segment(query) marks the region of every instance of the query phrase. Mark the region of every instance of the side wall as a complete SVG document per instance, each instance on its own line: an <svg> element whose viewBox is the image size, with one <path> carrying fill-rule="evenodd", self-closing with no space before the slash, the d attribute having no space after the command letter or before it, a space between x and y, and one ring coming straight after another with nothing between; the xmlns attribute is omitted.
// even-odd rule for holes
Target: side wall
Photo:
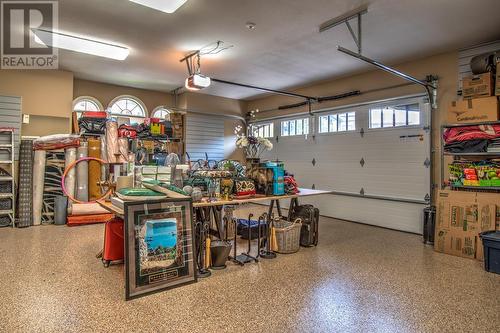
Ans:
<svg viewBox="0 0 500 333"><path fill-rule="evenodd" d="M0 70L0 95L22 96L22 113L30 115L30 123L22 125L22 135L29 136L40 136L59 133L66 133L70 131L72 104L73 100L80 96L94 96L106 108L113 99L120 95L132 95L141 99L149 112L160 105L173 106L175 101L173 96L167 92L153 91L78 79L74 79L73 73L65 71L41 70ZM196 111L223 115L242 116L246 111L247 107L245 102L226 98L197 93L188 92L178 96L177 107ZM234 146L235 139L233 131L235 126L242 123L236 118L228 118L225 122L225 157L233 159L243 159L243 153Z"/></svg>
<svg viewBox="0 0 500 333"><path fill-rule="evenodd" d="M107 108L112 100L118 96L123 95L131 95L140 99L145 105L149 116L156 107L166 105L172 105L173 101L172 95L167 92L163 92L140 89L92 81L77 79L75 78L73 88L73 97L76 98L80 96L91 96L99 100L105 109Z"/></svg>
<svg viewBox="0 0 500 333"><path fill-rule="evenodd" d="M5 95L20 96L22 99L22 113L30 115L30 124L22 124L22 135L42 135L60 133L67 133L70 129L70 119L72 107L73 95L73 73L65 71L39 70L0 70L0 94Z"/></svg>
<svg viewBox="0 0 500 333"><path fill-rule="evenodd" d="M383 71L375 70L369 72L319 83L298 89L294 92L308 95L317 96L333 95L355 90L363 92L373 90L358 96L314 105L314 109L323 109L331 107L403 96L423 92L423 87L413 85L389 89L378 89L407 82ZM439 76L438 91L438 109L432 113L433 129L434 156L433 175L434 183L439 184L440 180L440 149L439 132L440 126L446 122L446 114L449 103L457 98L458 52L451 52L393 66L398 69L421 79L430 74ZM248 101L248 111L258 109L263 110L276 108L281 105L297 103L297 99L280 96L271 96ZM263 118L305 111L305 107L287 110L260 112L259 117Z"/></svg>

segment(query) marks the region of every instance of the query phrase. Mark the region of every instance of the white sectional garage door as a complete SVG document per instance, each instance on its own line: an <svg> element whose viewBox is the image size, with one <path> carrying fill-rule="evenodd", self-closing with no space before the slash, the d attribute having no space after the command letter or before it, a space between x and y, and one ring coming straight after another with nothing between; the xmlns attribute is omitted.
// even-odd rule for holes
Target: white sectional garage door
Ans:
<svg viewBox="0 0 500 333"><path fill-rule="evenodd" d="M279 137L272 139L275 146L271 152L264 154L263 158L284 160L286 169L294 173L301 187L338 191L339 195L327 195L310 199L311 202L319 207L322 215L416 233L422 233L422 210L429 198L430 186L430 132L428 126L430 106L421 96L325 111L309 117L310 135L280 136L282 122L293 118L273 120L274 132ZM370 128L370 109L391 110L410 105L420 111L420 125L415 125L380 128ZM334 115L332 126L337 126L335 120L339 121L341 115L348 113L352 116L355 111L355 121L350 123L351 129L355 123L355 130L330 133L319 133L319 122L325 119L324 115ZM387 115L384 124L388 127L390 120L402 125L395 115L389 120ZM373 111L371 121L374 126L378 126L376 119L377 111Z"/></svg>

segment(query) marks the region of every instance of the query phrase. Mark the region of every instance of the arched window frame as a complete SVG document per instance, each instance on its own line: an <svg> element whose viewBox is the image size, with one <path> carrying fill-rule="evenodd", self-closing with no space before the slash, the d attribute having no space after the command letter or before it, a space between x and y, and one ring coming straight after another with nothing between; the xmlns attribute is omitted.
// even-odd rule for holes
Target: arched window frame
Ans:
<svg viewBox="0 0 500 333"><path fill-rule="evenodd" d="M142 123L144 119L148 116L148 112L147 108L143 102L138 97L131 95L121 95L116 97L108 104L108 108L107 110L112 117L119 118L128 118L130 124L137 123ZM141 108L142 112L142 116L136 115L132 115L116 113L113 113L112 110L113 105L123 99L128 99L134 101Z"/></svg>
<svg viewBox="0 0 500 333"><path fill-rule="evenodd" d="M79 118L83 112L95 112L104 111L104 108L101 102L94 97L92 96L79 96L73 100L72 108L73 112L77 112L77 118ZM87 101L94 104L98 109L97 111L93 110L75 110L75 108L77 104L82 102L83 101Z"/></svg>
<svg viewBox="0 0 500 333"><path fill-rule="evenodd" d="M139 98L132 95L121 95L116 97L109 103L108 107L108 111L109 111L111 115L119 116L123 116L137 118L146 118L148 114L148 112L147 108L143 102ZM129 99L133 101L139 105L143 112L142 116L137 115L133 115L114 113L111 110L114 105L122 99Z"/></svg>
<svg viewBox="0 0 500 333"><path fill-rule="evenodd" d="M169 115L173 112L164 106L156 106L158 107L154 108L151 114L151 117L154 118L158 118L166 120L170 120L170 116L166 117L162 117L156 116L156 114L157 112L166 111L168 115Z"/></svg>

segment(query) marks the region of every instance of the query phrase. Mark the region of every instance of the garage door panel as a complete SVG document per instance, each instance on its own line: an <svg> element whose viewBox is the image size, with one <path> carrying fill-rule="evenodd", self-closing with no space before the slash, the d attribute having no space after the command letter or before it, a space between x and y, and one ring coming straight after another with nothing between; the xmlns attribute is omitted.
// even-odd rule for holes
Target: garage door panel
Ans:
<svg viewBox="0 0 500 333"><path fill-rule="evenodd" d="M306 198L300 203L309 203L315 205L320 209L321 215L378 226L420 234L422 233L423 209L425 205L402 203L363 198L357 198L334 195L326 195L322 196Z"/></svg>
<svg viewBox="0 0 500 333"><path fill-rule="evenodd" d="M421 211L424 205L394 201L399 199L423 201L430 189L430 169L423 164L429 157L429 131L423 129L429 118L429 108L422 97L417 97L342 109L342 111L326 111L316 116L316 121L309 123L317 125L319 116L330 114L356 111L355 131L316 134L314 140L312 136L282 137L274 141L275 150L263 154L263 158L279 159L285 162L285 168L295 175L300 187L310 187L314 184L315 188L357 194L362 189L366 195L391 198L393 201L372 199L338 195L314 197L307 200L319 206L322 214L335 217L417 233L421 233ZM373 107L403 105L419 103L421 112L421 125L417 127L406 127L383 129L369 129L369 110ZM280 120L276 120L274 128L280 128ZM364 135L360 135L360 129L364 130ZM363 158L364 164L359 163Z"/></svg>

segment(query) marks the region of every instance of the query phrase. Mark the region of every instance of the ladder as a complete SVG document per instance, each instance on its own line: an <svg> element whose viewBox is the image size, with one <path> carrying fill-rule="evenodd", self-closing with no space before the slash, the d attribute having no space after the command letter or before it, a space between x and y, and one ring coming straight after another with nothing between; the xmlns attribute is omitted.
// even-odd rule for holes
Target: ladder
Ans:
<svg viewBox="0 0 500 333"><path fill-rule="evenodd" d="M10 224L13 228L15 225L15 192L14 169L15 150L14 149L14 128L4 127L0 127L0 203L0 220L6 216L10 219ZM9 200L10 200L10 209L3 209L3 202ZM3 225L1 221L0 225Z"/></svg>

